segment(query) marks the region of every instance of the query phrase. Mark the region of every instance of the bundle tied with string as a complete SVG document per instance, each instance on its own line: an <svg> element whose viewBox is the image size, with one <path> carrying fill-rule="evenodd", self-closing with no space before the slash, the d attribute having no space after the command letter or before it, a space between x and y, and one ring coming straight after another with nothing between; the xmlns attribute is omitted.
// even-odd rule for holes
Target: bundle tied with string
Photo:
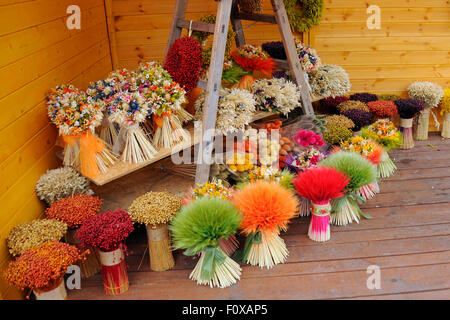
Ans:
<svg viewBox="0 0 450 320"><path fill-rule="evenodd" d="M211 182L207 182L202 184L196 184L195 188L191 188L183 199L183 205L186 206L196 200L203 198L217 198L225 200L231 200L234 192L233 188L225 185L222 180L213 178ZM221 250L225 252L229 257L235 252L239 245L239 243L234 234L230 234L229 238L221 238L217 240Z"/></svg>
<svg viewBox="0 0 450 320"><path fill-rule="evenodd" d="M362 136L365 138L370 139L374 141L383 146L384 150L381 156L379 163L377 167L377 173L378 177L384 178L388 178L394 173L397 168L389 156L388 151L393 148L399 148L402 144L402 137L400 131L397 129L392 121L384 119L381 119L368 126L362 129Z"/></svg>
<svg viewBox="0 0 450 320"><path fill-rule="evenodd" d="M444 138L450 138L450 88L445 88L444 90L444 94L442 98L440 104L441 108L440 115L444 117L442 130L440 135Z"/></svg>
<svg viewBox="0 0 450 320"><path fill-rule="evenodd" d="M339 152L332 154L320 163L320 165L333 168L347 175L350 180L346 188L345 195L332 201L332 214L330 218L332 224L339 225L346 225L353 222L359 223L362 216L367 219L371 219L370 215L363 213L359 206L358 202L363 203L366 201L357 193L362 187L370 184L376 182L376 167L368 160L364 158L359 154L354 152L339 151Z"/></svg>
<svg viewBox="0 0 450 320"><path fill-rule="evenodd" d="M413 120L420 112L424 110L424 105L419 101L411 99L400 99L395 101L398 113L400 117L400 131L402 134L402 140L403 142L400 148L403 149L410 149L414 147L413 130ZM428 124L426 130L428 133Z"/></svg>
<svg viewBox="0 0 450 320"><path fill-rule="evenodd" d="M144 95L147 101L152 106L152 116L154 133L153 140L155 146L169 149L179 143L190 141L191 137L189 133L182 127L183 122L192 121L192 116L181 106L187 101L185 96L186 92L179 84L173 81L169 73L157 62L148 62L140 66L138 78L138 83L142 83L144 87Z"/></svg>
<svg viewBox="0 0 450 320"><path fill-rule="evenodd" d="M79 167L82 174L89 178L96 178L100 173L104 173L115 163L116 159L102 140L95 136L94 132L95 128L101 123L103 115L103 104L96 102L84 93L72 86L61 85L52 90L47 96L47 105L48 115L52 122L58 127L60 136L61 134L65 143L63 164L67 166Z"/></svg>
<svg viewBox="0 0 450 320"><path fill-rule="evenodd" d="M133 201L128 210L129 215L134 222L140 223L145 225L147 230L148 244L150 260L150 268L155 271L165 271L173 268L175 264L171 248L170 239L168 229L168 224L179 210L182 205L182 201L179 197L168 192L148 192Z"/></svg>
<svg viewBox="0 0 450 320"><path fill-rule="evenodd" d="M148 139L139 124L144 122L151 111L150 105L142 94L138 92L128 93L130 92L118 92L114 97L108 108L109 118L110 121L118 124L120 128L119 136L113 148L114 153L121 154L121 161L131 163L139 163L153 158L157 152L153 145Z"/></svg>
<svg viewBox="0 0 450 320"><path fill-rule="evenodd" d="M189 256L200 255L199 261L190 275L190 279L194 280L199 284L222 288L228 287L236 283L240 278L241 272L241 268L238 263L231 259L221 248L219 241L221 239L227 239L236 232L242 218L240 214L232 204L231 202L223 199L206 197L194 201L187 206L182 208L180 212L175 216L170 226L173 238L174 249L185 249L184 254Z"/></svg>
<svg viewBox="0 0 450 320"><path fill-rule="evenodd" d="M382 146L373 141L359 136L355 136L341 143L340 150L359 153L362 156L371 162L374 166L378 166L381 158L384 151ZM359 190L355 191L366 201L374 197L377 193L381 192L377 181L373 182L374 183L362 186Z"/></svg>
<svg viewBox="0 0 450 320"><path fill-rule="evenodd" d="M324 242L330 240L330 217L331 207L330 200L342 197L349 182L347 175L333 168L321 167L314 167L299 174L294 181L294 185L298 194L302 197L308 199L312 202L311 209L311 219L308 231L308 235L311 240L320 242Z"/></svg>
<svg viewBox="0 0 450 320"><path fill-rule="evenodd" d="M242 257L243 262L269 269L280 263L284 263L287 259L288 253L285 243L279 235L281 231L286 231L288 223L296 214L298 207L298 201L293 192L273 182L259 181L247 185L236 193L234 197L234 202L238 210L242 213L243 217L240 228L243 234L247 235Z"/></svg>
<svg viewBox="0 0 450 320"><path fill-rule="evenodd" d="M120 80L114 77L105 79L90 83L90 85L85 93L98 103L104 104L105 106L109 104L111 100L120 88ZM109 121L107 114L106 112L103 117L100 129L99 137L110 146L114 145L118 136L118 131L116 127L113 122ZM128 74L125 72L124 77Z"/></svg>
<svg viewBox="0 0 450 320"><path fill-rule="evenodd" d="M433 108L437 107L440 101L443 96L444 92L443 88L439 85L435 83L426 81L422 82L418 81L410 84L408 88L408 93L410 98L423 103L424 104L424 108L421 112L418 118L418 122L414 133L414 139L419 140L427 140L428 138L429 117L431 112L435 122L435 126L439 131L440 124L435 114L432 110Z"/></svg>
<svg viewBox="0 0 450 320"><path fill-rule="evenodd" d="M67 197L54 202L51 205L46 211L46 219L55 219L63 222L67 225L68 229L65 235L65 241L70 244L80 247L81 243L76 234L77 230L85 220L97 214L100 210L103 201L98 197L85 194L78 194L73 196ZM79 262L79 266L81 270L81 274L83 278L88 278L99 272L101 268L99 254L96 248L89 247L90 253L86 255L86 259Z"/></svg>
<svg viewBox="0 0 450 320"><path fill-rule="evenodd" d="M132 220L126 211L118 210L104 212L87 218L80 227L77 232L77 236L84 246L98 248L101 262L104 288L106 295L118 295L127 291L129 287L127 268L124 255L124 246L123 242L134 229Z"/></svg>

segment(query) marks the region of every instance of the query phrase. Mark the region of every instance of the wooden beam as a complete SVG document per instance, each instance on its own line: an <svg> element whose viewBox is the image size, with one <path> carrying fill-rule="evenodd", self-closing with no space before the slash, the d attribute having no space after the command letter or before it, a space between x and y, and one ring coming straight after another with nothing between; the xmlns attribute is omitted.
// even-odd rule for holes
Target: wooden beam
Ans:
<svg viewBox="0 0 450 320"><path fill-rule="evenodd" d="M168 41L166 49L165 57L167 58L167 54L172 45L175 41L176 39L180 38L182 32L182 28L178 27L177 24L179 19L184 19L188 4L188 0L177 0L175 6L174 12L172 20L171 27L169 34L170 35Z"/></svg>
<svg viewBox="0 0 450 320"><path fill-rule="evenodd" d="M232 8L231 15L231 22L233 30L236 34L235 39L236 46L239 47L243 46L246 44L244 32L241 20L237 17L239 14L239 10L238 6L237 1L234 1Z"/></svg>
<svg viewBox="0 0 450 320"><path fill-rule="evenodd" d="M209 176L214 134L219 96L219 92L221 85L222 74L227 36L230 19L233 0L221 0L218 5L214 37L212 48L210 68L208 76L208 79L202 125L202 139L199 150L199 156L196 173L196 183L203 183L209 181Z"/></svg>
<svg viewBox="0 0 450 320"><path fill-rule="evenodd" d="M290 67L290 69L293 73L292 75L300 87L302 104L303 110L305 114L310 115L314 114L311 102L311 99L309 89L309 85L306 80L304 71L300 63L297 52L288 18L286 12L283 0L271 0L272 5L280 32Z"/></svg>
<svg viewBox="0 0 450 320"><path fill-rule="evenodd" d="M113 69L118 69L118 56L116 46L115 28L114 21L114 17L112 11L112 0L104 0L105 10L105 14L107 22L107 27L109 42L111 61Z"/></svg>
<svg viewBox="0 0 450 320"><path fill-rule="evenodd" d="M278 24L275 16L274 15L262 14L252 13L238 12L235 17L236 19L252 21L268 23L274 24Z"/></svg>
<svg viewBox="0 0 450 320"><path fill-rule="evenodd" d="M181 19L178 19L177 24L178 27L187 29L191 28L191 30L201 31L203 32L214 33L215 25L216 24L213 24L197 21Z"/></svg>

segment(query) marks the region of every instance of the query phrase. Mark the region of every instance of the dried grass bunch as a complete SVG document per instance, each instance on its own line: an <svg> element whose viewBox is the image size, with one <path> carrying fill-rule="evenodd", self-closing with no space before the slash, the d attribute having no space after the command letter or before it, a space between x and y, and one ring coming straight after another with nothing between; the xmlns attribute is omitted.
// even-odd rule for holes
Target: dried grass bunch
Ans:
<svg viewBox="0 0 450 320"><path fill-rule="evenodd" d="M444 92L443 88L439 85L435 83L426 81L422 82L414 82L409 85L408 90L409 97L412 99L423 102L425 104L425 108L432 108L436 107L443 96Z"/></svg>
<svg viewBox="0 0 450 320"><path fill-rule="evenodd" d="M257 108L264 111L277 112L286 115L296 108L300 106L300 99L301 95L299 87L292 82L281 78L277 79L262 79L255 81L252 87L252 92L254 93L257 104Z"/></svg>
<svg viewBox="0 0 450 320"><path fill-rule="evenodd" d="M332 97L341 96L345 94L350 91L351 85L347 72L341 67L336 65L330 64L325 64L315 70L312 70L309 74L309 81L312 91L315 96L322 97Z"/></svg>

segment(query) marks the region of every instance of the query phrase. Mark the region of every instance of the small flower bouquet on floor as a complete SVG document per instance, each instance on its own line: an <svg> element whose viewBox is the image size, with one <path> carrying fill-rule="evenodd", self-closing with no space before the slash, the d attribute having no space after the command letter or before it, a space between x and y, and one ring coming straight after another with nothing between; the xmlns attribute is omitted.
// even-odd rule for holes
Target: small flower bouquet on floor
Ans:
<svg viewBox="0 0 450 320"><path fill-rule="evenodd" d="M108 107L109 121L116 123L120 126L119 136L113 148L116 154L121 154L121 161L131 163L139 163L153 158L157 152L153 145L148 139L140 126L151 112L151 107L142 94L138 92L128 93L130 92L118 92L113 98Z"/></svg>
<svg viewBox="0 0 450 320"><path fill-rule="evenodd" d="M362 187L376 182L376 167L368 160L362 157L361 155L354 152L340 151L329 156L319 164L328 167L333 168L347 175L350 180L346 188L346 191L343 197L333 200L332 205L331 223L338 225L346 225L353 222L353 221L359 223L362 216L367 219L371 219L370 215L364 214L359 206L358 201L365 203L364 199L357 193Z"/></svg>
<svg viewBox="0 0 450 320"><path fill-rule="evenodd" d="M444 94L442 98L440 104L441 108L440 115L444 117L442 130L440 135L444 138L450 138L450 88L445 88L444 90Z"/></svg>
<svg viewBox="0 0 450 320"><path fill-rule="evenodd" d="M175 264L172 252L168 230L168 224L179 210L182 205L182 200L178 196L165 192L149 192L134 200L130 206L128 212L134 222L140 223L146 225L148 239L150 262L150 269L156 271L165 271L173 268Z"/></svg>
<svg viewBox="0 0 450 320"><path fill-rule="evenodd" d="M423 103L424 104L424 108L418 118L418 123L416 129L414 133L414 138L417 140L427 140L428 138L429 117L431 112L434 118L436 127L438 130L440 125L432 109L437 107L444 93L443 88L439 85L435 83L426 81L422 82L418 81L410 84L408 88L408 93L410 98Z"/></svg>
<svg viewBox="0 0 450 320"><path fill-rule="evenodd" d="M6 239L10 254L14 256L19 256L27 250L41 245L50 241L59 241L63 238L67 231L67 225L63 222L53 219L37 219L30 222L20 224L13 228Z"/></svg>
<svg viewBox="0 0 450 320"><path fill-rule="evenodd" d="M170 226L173 237L174 249L186 249L184 254L189 256L200 255L199 261L190 275L190 279L194 280L199 284L222 288L228 287L236 283L240 278L241 272L241 268L238 263L231 259L221 248L219 239L225 240L235 233L240 224L242 218L240 214L230 202L219 198L204 198L194 201L187 206L182 208L180 212L175 216Z"/></svg>
<svg viewBox="0 0 450 320"><path fill-rule="evenodd" d="M369 126L362 129L362 137L373 140L378 143L384 147L384 151L382 155L379 163L377 167L377 171L378 177L384 178L388 178L394 173L397 168L390 158L388 152L391 148L399 148L402 144L402 137L399 130L397 129L392 121L384 119L380 119L374 123Z"/></svg>
<svg viewBox="0 0 450 320"><path fill-rule="evenodd" d="M359 154L371 162L374 166L378 166L382 155L384 151L382 146L371 140L357 136L343 142L340 147L343 151L355 152ZM381 192L377 181L376 181L368 185L362 186L359 190L355 191L366 201L374 197L377 193Z"/></svg>
<svg viewBox="0 0 450 320"><path fill-rule="evenodd" d="M64 198L52 203L50 207L46 211L46 215L47 219L55 219L63 222L67 224L68 230L65 236L66 242L73 245L80 246L81 244L80 240L76 237L76 231L87 218L94 216L99 212L103 201L98 197L85 194L76 195ZM86 259L80 262L80 267L83 278L87 278L95 274L100 271L100 263L98 253L95 248L90 248L90 254L86 256Z"/></svg>
<svg viewBox="0 0 450 320"><path fill-rule="evenodd" d="M311 240L322 242L330 240L330 217L331 207L330 200L343 197L345 189L349 182L348 177L343 173L333 168L321 167L315 167L300 173L298 177L294 181L294 185L298 194L304 198L308 199L312 202L311 211L312 215L308 231L308 235Z"/></svg>
<svg viewBox="0 0 450 320"><path fill-rule="evenodd" d="M289 222L296 214L298 207L298 202L293 192L288 190L276 183L263 181L249 184L235 194L233 200L237 209L243 214L243 218L240 228L247 237L243 253L243 262L269 269L280 263L284 263L288 255L288 251L283 240L279 235L281 231L285 231Z"/></svg>
<svg viewBox="0 0 450 320"><path fill-rule="evenodd" d="M101 264L105 294L108 295L118 295L127 291L129 286L126 263L125 261L123 243L134 229L132 220L126 211L119 210L113 211L109 211L92 216L86 219L77 231L77 238L81 241L84 246L97 248L99 252Z"/></svg>
<svg viewBox="0 0 450 320"><path fill-rule="evenodd" d="M400 99L395 101L400 119L400 131L402 134L402 140L403 142L400 148L403 149L410 149L414 147L413 132L413 120L424 108L423 103L416 100L408 99ZM427 131L428 133L428 126Z"/></svg>
<svg viewBox="0 0 450 320"><path fill-rule="evenodd" d="M111 153L108 148L94 133L95 127L101 124L103 116L102 110L103 104L96 102L74 87L62 85L55 88L47 95L47 99L48 115L51 120L58 128L60 134L66 144L64 151L64 165L71 166L80 167L82 174L89 178L94 178L98 176L100 172L104 173L115 163L116 159Z"/></svg>
<svg viewBox="0 0 450 320"><path fill-rule="evenodd" d="M20 257L15 260L10 262L4 273L4 277L7 282L21 290L29 289L33 290L37 300L67 300L67 295L63 277L66 272L68 267L78 261L84 259L84 255L89 251L81 252L74 246L56 241L52 241L27 250Z"/></svg>

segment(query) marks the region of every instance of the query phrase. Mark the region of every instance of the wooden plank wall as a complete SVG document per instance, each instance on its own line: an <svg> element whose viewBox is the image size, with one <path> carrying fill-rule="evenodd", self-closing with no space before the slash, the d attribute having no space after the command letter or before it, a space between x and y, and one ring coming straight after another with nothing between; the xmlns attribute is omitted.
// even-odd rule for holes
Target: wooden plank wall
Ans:
<svg viewBox="0 0 450 320"><path fill-rule="evenodd" d="M104 0L0 0L0 69L0 109L2 113L0 120L0 200L2 204L0 210L0 269L4 268L9 258L5 240L11 228L20 223L32 220L42 214L44 207L35 195L34 188L37 180L47 169L59 166L54 150L54 146L57 135L54 125L49 122L46 111L45 94L50 88L63 83L71 83L84 89L90 81L100 79L112 70L105 11ZM66 26L66 10L69 5L78 5L81 9L81 30L69 30ZM20 294L0 280L0 294L5 299L21 298Z"/></svg>
<svg viewBox="0 0 450 320"><path fill-rule="evenodd" d="M136 67L139 61L158 60L163 60L170 28L172 16L176 0L155 1L151 0L112 0L112 14L116 40L115 47L117 51L118 61L118 66L132 69ZM279 41L281 38L277 26L265 23L257 23L243 22L244 28L250 27L244 31L248 43L255 44L259 44L269 41ZM202 16L206 14L215 14L217 9L217 2L210 0L190 0L186 17L189 19L197 20ZM269 0L263 0L264 9L264 13L272 13L272 8Z"/></svg>
<svg viewBox="0 0 450 320"><path fill-rule="evenodd" d="M431 0L427 1L417 0L325 0L325 10L321 24L310 31L312 46L317 49L320 56L324 62L341 65L348 71L351 80L353 92L369 91L375 93L390 93L405 94L407 86L414 81L432 81L444 86L450 86L450 0ZM369 30L365 22L369 16L365 9L370 5L378 5L381 10L381 30Z"/></svg>

